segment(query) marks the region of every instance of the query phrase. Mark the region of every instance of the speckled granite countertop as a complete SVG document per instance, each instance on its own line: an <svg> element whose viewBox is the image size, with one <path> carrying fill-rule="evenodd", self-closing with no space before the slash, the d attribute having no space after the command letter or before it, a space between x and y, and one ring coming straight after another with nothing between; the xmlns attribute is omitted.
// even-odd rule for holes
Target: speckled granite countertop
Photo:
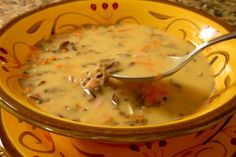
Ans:
<svg viewBox="0 0 236 157"><path fill-rule="evenodd" d="M201 10L209 14L218 18L232 26L236 28L236 0L170 0L168 1L176 2L182 5L195 8L199 10Z"/></svg>
<svg viewBox="0 0 236 157"><path fill-rule="evenodd" d="M236 28L236 0L168 0L170 1L178 3L182 5L195 8L203 11L209 14L217 17L232 26ZM27 11L38 7L39 6L47 5L47 4L56 2L61 0L0 0L0 27L1 27L7 22L14 17Z"/></svg>

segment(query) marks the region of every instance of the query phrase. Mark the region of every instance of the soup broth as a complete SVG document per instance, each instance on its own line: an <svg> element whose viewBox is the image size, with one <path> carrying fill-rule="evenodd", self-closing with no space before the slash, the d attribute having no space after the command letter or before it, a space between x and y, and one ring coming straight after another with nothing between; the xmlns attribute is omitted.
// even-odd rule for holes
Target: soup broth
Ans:
<svg viewBox="0 0 236 157"><path fill-rule="evenodd" d="M124 24L109 26L82 26L77 30L53 36L47 41L41 41L35 46L36 50L32 53L24 67L23 71L24 77L20 81L24 89L24 93L31 102L44 111L57 116L79 122L113 126L127 126L157 124L175 120L195 112L204 104L214 88L214 78L210 66L204 57L199 55L178 72L171 76L160 81L140 83L141 82L122 82L109 77L109 73L120 73L136 75L147 75L154 72L158 73L158 69L162 69L166 66L165 59L160 58L170 55L184 55L194 48L190 43L173 37L157 29L142 25ZM154 58L159 55L159 59Z"/></svg>

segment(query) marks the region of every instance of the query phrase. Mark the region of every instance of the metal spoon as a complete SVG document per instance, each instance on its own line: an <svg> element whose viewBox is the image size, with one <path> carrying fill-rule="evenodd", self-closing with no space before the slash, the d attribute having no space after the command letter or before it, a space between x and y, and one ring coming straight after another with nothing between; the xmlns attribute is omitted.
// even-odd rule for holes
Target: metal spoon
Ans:
<svg viewBox="0 0 236 157"><path fill-rule="evenodd" d="M168 56L168 58L172 60L170 61L174 63L164 71L160 73L151 75L149 76L139 76L125 75L121 75L117 73L114 73L110 74L110 77L120 80L133 81L145 81L156 80L164 78L169 76L172 75L178 71L183 67L190 61L199 53L204 49L210 46L223 41L231 39L236 37L236 32L233 32L226 34L215 38L198 46L192 51L188 54L183 56Z"/></svg>

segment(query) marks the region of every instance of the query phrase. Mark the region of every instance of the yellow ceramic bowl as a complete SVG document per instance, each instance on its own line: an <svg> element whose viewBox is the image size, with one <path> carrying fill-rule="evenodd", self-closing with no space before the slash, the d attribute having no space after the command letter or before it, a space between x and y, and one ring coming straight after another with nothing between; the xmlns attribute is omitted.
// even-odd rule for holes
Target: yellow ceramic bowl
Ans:
<svg viewBox="0 0 236 157"><path fill-rule="evenodd" d="M68 136L106 141L126 142L131 141L146 141L165 138L190 133L205 128L218 121L218 120L231 114L235 111L236 105L236 40L233 40L218 44L202 52L208 59L215 74L216 90L210 98L209 104L205 105L193 114L178 120L158 125L153 125L133 127L120 127L100 126L80 123L58 118L40 110L33 105L26 101L22 93L22 89L18 81L21 76L21 67L26 61L27 57L32 50L34 45L39 41L47 38L54 34L78 27L84 24L105 24L109 25L119 23L128 23L143 24L153 26L180 38L188 40L197 45L214 37L231 31L229 27L223 25L204 14L181 7L162 1L126 0L86 0L84 1L76 1L62 2L48 6L26 14L13 20L2 29L0 35L0 105L6 110L18 117L28 122L46 130Z"/></svg>

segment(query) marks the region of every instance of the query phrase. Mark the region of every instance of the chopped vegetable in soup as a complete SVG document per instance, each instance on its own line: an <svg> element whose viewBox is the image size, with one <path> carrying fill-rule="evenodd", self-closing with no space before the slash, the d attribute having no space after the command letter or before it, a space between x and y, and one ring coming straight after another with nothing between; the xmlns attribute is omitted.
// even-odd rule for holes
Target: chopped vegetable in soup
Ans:
<svg viewBox="0 0 236 157"><path fill-rule="evenodd" d="M24 78L20 80L26 96L41 109L54 115L76 121L101 125L118 126L130 126L156 124L172 121L195 112L204 104L214 88L214 81L212 72L210 66L204 57L200 55L175 74L165 79L159 81L142 83L138 82L124 82L108 77L112 73L131 73L134 75L145 75L154 73L158 73L158 69L163 69L168 64L164 57L170 55L184 55L193 49L193 46L187 42L173 37L157 29L142 25L126 24L121 24L112 26L82 26L78 29L72 32L55 35L48 41L41 41L36 45L37 51L32 53L24 67Z"/></svg>

